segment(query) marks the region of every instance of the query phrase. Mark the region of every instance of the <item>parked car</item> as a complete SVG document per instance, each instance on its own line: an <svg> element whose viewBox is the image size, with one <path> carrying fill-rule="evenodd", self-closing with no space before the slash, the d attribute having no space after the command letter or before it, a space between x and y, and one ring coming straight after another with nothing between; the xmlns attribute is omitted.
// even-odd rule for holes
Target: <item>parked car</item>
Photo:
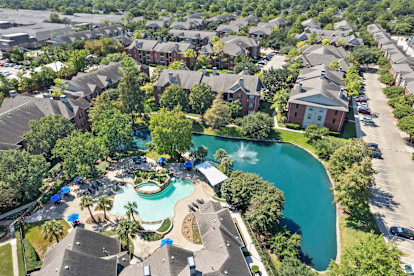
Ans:
<svg viewBox="0 0 414 276"><path fill-rule="evenodd" d="M394 226L390 228L390 232L393 236L394 235L402 237L409 239L414 239L414 232L413 230L401 227L396 227Z"/></svg>
<svg viewBox="0 0 414 276"><path fill-rule="evenodd" d="M409 276L414 276L414 264L401 264L401 268L402 267L404 272Z"/></svg>
<svg viewBox="0 0 414 276"><path fill-rule="evenodd" d="M378 159L382 158L382 153L377 149L378 150L373 150L370 152L370 156L374 158L380 158Z"/></svg>
<svg viewBox="0 0 414 276"><path fill-rule="evenodd" d="M367 117L363 117L362 119L361 117L361 121L364 123L369 124L374 124L374 122L371 118Z"/></svg>
<svg viewBox="0 0 414 276"><path fill-rule="evenodd" d="M364 114L370 115L371 113L369 108L359 107L358 108L358 112Z"/></svg>
<svg viewBox="0 0 414 276"><path fill-rule="evenodd" d="M364 102L358 102L357 105L359 107L363 107L369 109L368 103Z"/></svg>
<svg viewBox="0 0 414 276"><path fill-rule="evenodd" d="M378 144L374 143L368 143L368 148L376 149L380 149L379 148Z"/></svg>
<svg viewBox="0 0 414 276"><path fill-rule="evenodd" d="M367 99L365 95L362 95L356 98L356 102L366 102L367 100Z"/></svg>

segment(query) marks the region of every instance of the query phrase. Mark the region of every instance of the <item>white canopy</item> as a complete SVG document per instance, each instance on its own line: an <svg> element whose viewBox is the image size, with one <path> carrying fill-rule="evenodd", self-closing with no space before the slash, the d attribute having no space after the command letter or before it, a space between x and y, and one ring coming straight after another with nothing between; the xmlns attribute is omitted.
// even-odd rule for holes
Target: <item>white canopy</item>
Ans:
<svg viewBox="0 0 414 276"><path fill-rule="evenodd" d="M205 162L200 164L196 165L196 168L206 177L210 184L213 187L220 184L227 179L228 179L228 177L215 167L211 164L209 162Z"/></svg>

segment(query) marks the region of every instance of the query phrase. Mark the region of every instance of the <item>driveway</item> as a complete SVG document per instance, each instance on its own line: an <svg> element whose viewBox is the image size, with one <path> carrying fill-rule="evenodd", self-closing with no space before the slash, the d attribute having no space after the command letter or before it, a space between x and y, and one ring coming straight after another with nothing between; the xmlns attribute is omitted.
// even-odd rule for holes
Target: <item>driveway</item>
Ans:
<svg viewBox="0 0 414 276"><path fill-rule="evenodd" d="M392 116L392 109L387 103L388 100L382 91L385 86L378 81L378 75L372 72L368 72L363 74L366 81L366 92L370 108L373 113L372 118L375 124L371 126L360 123L361 131L357 131L359 137L363 138L365 142L373 142L378 144L383 154L383 159L373 159L373 166L377 173L375 176L377 186L373 189L374 193L374 197L371 201L371 208L377 223L387 240L393 239L399 248L407 254L403 259L406 263L414 263L414 241L394 237L387 232L390 226L398 226L409 228L414 227L414 162L411 158L414 149L406 144L404 139L408 137L405 133L399 131L396 125L398 120ZM358 120L365 115L355 118Z"/></svg>

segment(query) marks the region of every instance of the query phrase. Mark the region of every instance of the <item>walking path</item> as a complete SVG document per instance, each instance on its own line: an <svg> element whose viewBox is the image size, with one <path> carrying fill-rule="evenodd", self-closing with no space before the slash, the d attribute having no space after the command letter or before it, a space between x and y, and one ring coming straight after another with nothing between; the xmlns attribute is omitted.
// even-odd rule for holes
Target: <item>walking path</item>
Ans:
<svg viewBox="0 0 414 276"><path fill-rule="evenodd" d="M12 249L12 253L13 269L13 275L15 276L19 276L18 258L17 255L17 240L14 238L10 240L11 245Z"/></svg>
<svg viewBox="0 0 414 276"><path fill-rule="evenodd" d="M247 262L250 267L254 265L258 266L262 276L266 276L268 275L265 267L261 259L260 255L256 249L255 245L251 237L243 220L242 219L240 214L236 211L231 214L231 216L235 219L236 219L239 230L241 233L246 244L245 244L247 249L251 254L251 256L245 258Z"/></svg>

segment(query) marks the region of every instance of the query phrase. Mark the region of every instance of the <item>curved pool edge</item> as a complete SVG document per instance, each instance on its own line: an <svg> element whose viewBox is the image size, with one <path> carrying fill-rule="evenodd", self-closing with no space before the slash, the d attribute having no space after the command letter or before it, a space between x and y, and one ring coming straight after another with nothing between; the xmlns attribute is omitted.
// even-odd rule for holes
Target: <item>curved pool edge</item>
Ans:
<svg viewBox="0 0 414 276"><path fill-rule="evenodd" d="M200 135L205 135L218 137L228 139L233 139L247 141L260 142L283 143L292 145L298 147L302 149L314 157L323 167L330 181L331 186L333 189L335 183L326 167L325 163L315 154L309 150L299 145L289 141L285 141L265 139L259 139L239 137L226 136L213 134L209 134L197 132L192 132L193 134ZM339 212L340 212L338 204L335 203L336 231L337 252L336 255L335 262L339 262L341 254L340 232L339 223ZM327 270L320 271L313 268L308 265L312 270L323 273L327 271Z"/></svg>

